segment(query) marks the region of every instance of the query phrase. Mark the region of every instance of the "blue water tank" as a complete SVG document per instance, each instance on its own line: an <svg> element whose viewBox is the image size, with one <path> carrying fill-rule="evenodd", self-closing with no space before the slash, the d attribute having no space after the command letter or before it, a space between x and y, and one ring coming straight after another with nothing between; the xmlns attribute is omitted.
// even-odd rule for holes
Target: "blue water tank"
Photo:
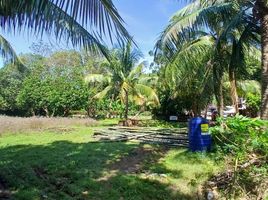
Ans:
<svg viewBox="0 0 268 200"><path fill-rule="evenodd" d="M211 136L209 132L209 125L208 120L205 119L200 117L198 117L190 120L189 125L189 149L194 152L197 151L209 151L211 148L212 141Z"/></svg>

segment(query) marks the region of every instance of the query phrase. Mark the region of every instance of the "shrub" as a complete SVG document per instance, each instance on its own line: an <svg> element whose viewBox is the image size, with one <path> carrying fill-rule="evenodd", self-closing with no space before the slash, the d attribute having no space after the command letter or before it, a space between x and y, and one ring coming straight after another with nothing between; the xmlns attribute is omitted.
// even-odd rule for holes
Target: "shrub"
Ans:
<svg viewBox="0 0 268 200"><path fill-rule="evenodd" d="M225 186L220 189L228 199L238 199L238 196L243 198L252 199L259 199L259 197L263 197L268 185L267 179L268 169L268 122L257 119L252 119L237 115L233 118L219 119L219 125L211 129L215 147L221 158L228 158L227 166L230 168L223 174L230 174L226 176L219 176L224 177L225 182ZM226 177L230 180L225 180ZM221 178L216 179L221 181Z"/></svg>
<svg viewBox="0 0 268 200"><path fill-rule="evenodd" d="M256 117L258 116L258 112L260 111L261 100L261 96L259 94L255 95L257 94L248 93L247 95L246 102L247 107L247 111L250 117Z"/></svg>
<svg viewBox="0 0 268 200"><path fill-rule="evenodd" d="M219 119L219 125L211 129L213 138L217 148L219 148L225 152L223 153L230 153L234 154L245 155L249 153L255 153L263 155L268 155L268 122L257 119L252 119L238 115L232 118L223 119Z"/></svg>

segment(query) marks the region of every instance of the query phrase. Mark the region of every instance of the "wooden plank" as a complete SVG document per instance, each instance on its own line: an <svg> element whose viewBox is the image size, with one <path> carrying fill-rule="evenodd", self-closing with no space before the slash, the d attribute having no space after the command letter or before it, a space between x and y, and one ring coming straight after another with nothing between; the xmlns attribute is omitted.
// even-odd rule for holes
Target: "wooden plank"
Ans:
<svg viewBox="0 0 268 200"><path fill-rule="evenodd" d="M188 130L186 129L167 129L145 128L140 128L134 127L136 128L122 127L109 127L111 128L103 129L99 130L101 129L94 130L94 134L93 137L98 140L104 142L123 142L133 140L143 143L152 144L166 145L171 146L184 146L182 147L188 146L188 140L187 133L182 131Z"/></svg>

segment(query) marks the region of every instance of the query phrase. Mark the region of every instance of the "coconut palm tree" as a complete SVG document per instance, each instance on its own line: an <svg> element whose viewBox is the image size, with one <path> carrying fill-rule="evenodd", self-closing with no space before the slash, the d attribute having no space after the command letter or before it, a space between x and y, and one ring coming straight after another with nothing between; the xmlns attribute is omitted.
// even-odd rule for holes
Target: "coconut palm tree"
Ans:
<svg viewBox="0 0 268 200"><path fill-rule="evenodd" d="M225 0L223 1L219 1L222 5L226 4L230 4L237 5L235 6L244 12L242 13L238 13L234 19L240 19L245 16L249 16L246 21L248 25L248 27L252 27L254 33L259 26L260 30L256 31L261 35L261 45L262 58L261 56L262 64L262 93L261 116L262 119L268 119L268 1L266 0ZM200 20L205 12L200 12L201 14L197 13L198 17L195 18L198 20L191 21L192 25L196 21ZM240 25L237 23L231 23L229 26L235 28L236 25ZM218 1L210 1L210 3L214 4ZM202 0L197 2L203 2ZM209 12L206 13L209 14Z"/></svg>
<svg viewBox="0 0 268 200"><path fill-rule="evenodd" d="M125 105L125 111L124 115L125 119L128 119L129 101L133 101L135 103L139 105L152 105L156 106L159 105L159 101L154 89L149 86L144 84L144 80L140 78L142 77L144 64L142 63L136 66L137 63L141 57L141 53L135 49L132 49L131 41L126 44L127 45L123 45L119 48L113 49L110 53L108 57L108 62L103 65L107 68L109 72L107 75L99 74L91 74L85 77L85 81L88 83L100 83L97 85L103 85L104 89L96 94L94 97L96 99L101 99L110 95L113 101L117 97L121 98L121 102Z"/></svg>
<svg viewBox="0 0 268 200"><path fill-rule="evenodd" d="M255 14L256 19L260 21L261 33L261 41L262 61L262 97L261 114L261 118L264 119L268 120L268 1L266 0L256 0L254 5L253 3L253 10Z"/></svg>
<svg viewBox="0 0 268 200"><path fill-rule="evenodd" d="M166 80L166 85L169 91L172 91L172 98L175 99L178 97L185 98L192 103L191 109L194 116L200 116L201 110L205 108L211 99L211 91L213 91L213 70L212 66L208 62L209 58L212 51L212 46L213 40L207 36L203 36L195 40L188 40L188 43L185 43L183 49L177 53L174 61L169 64L165 69L164 80ZM191 55L192 59L188 59Z"/></svg>
<svg viewBox="0 0 268 200"><path fill-rule="evenodd" d="M111 0L46 0L0 0L0 27L2 32L18 34L25 32L35 37L41 37L45 34L52 35L58 40L64 39L68 42L75 46L82 46L87 49L97 52L101 52L105 54L105 49L102 44L104 36L108 36L109 40L120 39L130 39L129 34L123 26L123 21ZM0 53L6 61L19 61L14 51L8 41L2 36L0 36Z"/></svg>
<svg viewBox="0 0 268 200"><path fill-rule="evenodd" d="M223 46L218 41L222 32L222 25L219 26L217 20L218 13L221 13L227 17L230 15L230 9L233 9L231 5L227 4L223 5L219 3L218 4L214 4L207 2L202 3L200 2L195 2L190 4L183 9L177 12L172 18L170 22L161 35L156 45L156 52L160 52L167 56L171 61L176 60L177 56L187 50L194 49L192 50L200 52L199 56L208 58L207 60L203 60L203 65L207 65L213 75L214 84L214 91L218 106L218 110L221 115L223 112L223 81L222 79L224 70L222 66L226 65L226 59L222 59L223 54L226 54L224 49L216 48ZM192 56L192 52L189 52L183 56L183 61L180 59L177 64L180 68L181 66L180 62L188 62L191 63L195 60L200 60L197 56ZM188 44L192 44L192 48L184 44ZM194 69L193 64L187 66ZM208 52L209 56L205 56Z"/></svg>
<svg viewBox="0 0 268 200"><path fill-rule="evenodd" d="M180 51L183 46L189 39L188 35L194 35L194 37L199 37L200 32L210 35L210 37L214 39L214 52L210 61L214 66L213 70L215 79L215 91L216 97L218 100L218 110L222 107L223 98L217 98L217 97L222 96L222 84L223 66L228 66L229 79L231 83L231 95L233 104L238 112L238 100L236 88L236 72L238 68L243 68L245 51L249 51L253 47L258 48L258 36L257 36L259 29L258 24L249 23L252 19L252 13L249 12L248 8L248 4L243 5L238 1L201 1L194 1L183 9L174 15L168 26L162 34L156 46L156 48L162 51L171 58L176 56L176 51ZM187 59L193 59L191 56Z"/></svg>

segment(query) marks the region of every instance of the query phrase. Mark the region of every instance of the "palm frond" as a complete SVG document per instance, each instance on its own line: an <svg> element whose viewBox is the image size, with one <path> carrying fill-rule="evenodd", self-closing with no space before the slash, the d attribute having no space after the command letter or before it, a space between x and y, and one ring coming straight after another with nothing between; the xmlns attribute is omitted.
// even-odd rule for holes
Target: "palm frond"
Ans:
<svg viewBox="0 0 268 200"><path fill-rule="evenodd" d="M141 84L146 85L151 87L155 87L157 85L159 78L157 75L153 75L149 74L151 75L144 75L139 78L138 83Z"/></svg>
<svg viewBox="0 0 268 200"><path fill-rule="evenodd" d="M93 98L98 99L102 99L106 96L107 96L108 93L111 89L112 91L112 86L106 86L108 87L104 88L105 89L95 95Z"/></svg>
<svg viewBox="0 0 268 200"><path fill-rule="evenodd" d="M111 81L111 77L109 76L105 76L101 74L90 74L85 77L85 82L88 83L100 83L107 84L105 83L109 84Z"/></svg>
<svg viewBox="0 0 268 200"><path fill-rule="evenodd" d="M148 102L149 102L155 105L155 106L159 106L160 104L158 97L155 91L151 87L144 85L140 84L136 84L135 89L139 95L140 96L144 97L145 101Z"/></svg>
<svg viewBox="0 0 268 200"><path fill-rule="evenodd" d="M3 59L5 65L11 63L15 65L18 69L20 72L24 72L28 70L27 69L23 64L19 57L17 55L15 51L9 42L1 35L0 36L0 53Z"/></svg>
<svg viewBox="0 0 268 200"><path fill-rule="evenodd" d="M13 48L7 40L1 35L0 36L0 53L3 58L5 63L11 63L9 62L16 63L20 63L20 59L18 58L16 53Z"/></svg>
<svg viewBox="0 0 268 200"><path fill-rule="evenodd" d="M237 4L230 2L224 3L220 1L215 1L213 4L209 1L196 1L194 2L175 14L171 20L169 25L165 29L161 35L158 41L156 46L156 50L160 48L161 49L172 49L176 43L181 40L185 36L185 32L188 33L193 33L199 30L208 28L211 23L215 23L215 18L229 18L232 11L237 9Z"/></svg>
<svg viewBox="0 0 268 200"><path fill-rule="evenodd" d="M101 44L105 35L109 35L110 39L117 38L131 39L131 38L123 26L123 20L119 15L111 0L72 0L68 1L64 0L57 0L53 1L47 0L23 0L19 1L7 0L0 0L1 6L0 26L4 31L17 33L23 31L27 31L28 33L41 36L45 33L50 34L48 35L54 34L59 41L63 37L70 40L74 46L84 46L91 50L101 50L102 53L105 53L103 46Z"/></svg>
<svg viewBox="0 0 268 200"><path fill-rule="evenodd" d="M252 80L246 80L242 81L238 81L237 84L238 88L238 92L240 96L245 96L249 93L256 94L260 94L261 92L261 86L259 82Z"/></svg>
<svg viewBox="0 0 268 200"><path fill-rule="evenodd" d="M138 80L142 73L143 67L144 67L143 64L139 64L138 66L133 69L132 69L127 78L131 81L136 80Z"/></svg>

